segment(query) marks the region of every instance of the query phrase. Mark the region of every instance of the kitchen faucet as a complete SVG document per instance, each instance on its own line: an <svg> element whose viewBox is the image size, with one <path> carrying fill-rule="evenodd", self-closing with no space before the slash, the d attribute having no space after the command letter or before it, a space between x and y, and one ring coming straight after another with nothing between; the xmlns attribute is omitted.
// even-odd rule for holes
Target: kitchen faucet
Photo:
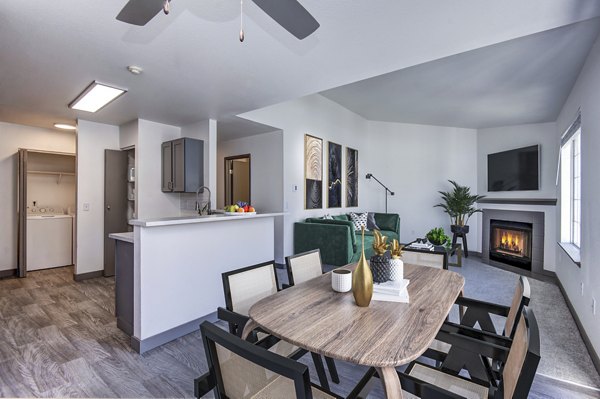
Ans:
<svg viewBox="0 0 600 399"><path fill-rule="evenodd" d="M198 213L200 215L207 214L205 215L210 215L212 214L211 205L211 193L210 189L206 186L201 186L197 189L196 194L196 202L195 209ZM201 209L200 204L199 197L201 192L204 192L204 190L208 190L208 200L207 204L203 207Z"/></svg>

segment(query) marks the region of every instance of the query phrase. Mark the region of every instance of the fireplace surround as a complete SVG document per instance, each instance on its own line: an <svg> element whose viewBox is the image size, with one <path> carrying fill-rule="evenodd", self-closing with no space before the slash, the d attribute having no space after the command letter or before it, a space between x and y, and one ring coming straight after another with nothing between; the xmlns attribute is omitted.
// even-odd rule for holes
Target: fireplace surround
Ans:
<svg viewBox="0 0 600 399"><path fill-rule="evenodd" d="M494 260L505 263L531 271L532 250L531 252L533 224L527 223L490 219L490 236L489 257Z"/></svg>
<svg viewBox="0 0 600 399"><path fill-rule="evenodd" d="M484 263L500 266L510 266L535 273L543 274L544 240L544 212L520 211L493 209L484 209L482 219L482 259Z"/></svg>

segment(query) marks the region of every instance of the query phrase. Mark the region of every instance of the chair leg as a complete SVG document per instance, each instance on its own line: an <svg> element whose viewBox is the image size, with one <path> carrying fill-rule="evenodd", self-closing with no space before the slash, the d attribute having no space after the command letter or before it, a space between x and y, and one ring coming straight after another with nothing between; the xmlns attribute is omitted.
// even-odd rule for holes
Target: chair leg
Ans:
<svg viewBox="0 0 600 399"><path fill-rule="evenodd" d="M312 359L315 366L321 387L325 389L326 390L330 390L329 384L328 382L323 363L322 358L319 354L313 353L311 352Z"/></svg>
<svg viewBox="0 0 600 399"><path fill-rule="evenodd" d="M329 372L332 382L333 382L339 385L340 381L335 363L333 359L329 357L325 357L325 359Z"/></svg>

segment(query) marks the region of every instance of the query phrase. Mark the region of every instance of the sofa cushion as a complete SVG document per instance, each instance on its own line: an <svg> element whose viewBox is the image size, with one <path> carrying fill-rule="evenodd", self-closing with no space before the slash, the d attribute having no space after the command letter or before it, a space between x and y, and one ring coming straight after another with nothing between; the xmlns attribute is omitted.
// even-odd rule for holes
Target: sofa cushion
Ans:
<svg viewBox="0 0 600 399"><path fill-rule="evenodd" d="M339 215L334 215L332 216L334 220L347 221L349 221L349 219L347 215L345 214L341 214Z"/></svg>
<svg viewBox="0 0 600 399"><path fill-rule="evenodd" d="M353 213L353 212L349 214L351 222L352 222L354 226L354 230L359 231L363 229L367 229L367 221L368 213Z"/></svg>
<svg viewBox="0 0 600 399"><path fill-rule="evenodd" d="M380 230L384 231L383 230L395 232L397 235L399 232L399 227L400 219L398 214L375 213L374 216L376 222Z"/></svg>
<svg viewBox="0 0 600 399"><path fill-rule="evenodd" d="M304 221L307 223L320 223L329 224L342 225L346 225L350 227L351 241L355 252L356 250L357 243L356 240L356 236L353 224L349 221L339 220L333 219L333 220L318 218L308 218Z"/></svg>

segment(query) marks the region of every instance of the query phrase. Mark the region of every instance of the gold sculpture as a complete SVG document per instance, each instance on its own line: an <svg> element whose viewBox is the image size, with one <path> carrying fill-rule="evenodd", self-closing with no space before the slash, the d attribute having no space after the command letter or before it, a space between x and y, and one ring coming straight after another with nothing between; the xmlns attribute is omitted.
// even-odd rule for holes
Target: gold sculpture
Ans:
<svg viewBox="0 0 600 399"><path fill-rule="evenodd" d="M385 241L387 241L387 237L382 235L379 230L374 230L374 241L372 245L373 248L376 254L380 256L384 255L387 250L389 246L389 244ZM363 233L364 235L364 230Z"/></svg>
<svg viewBox="0 0 600 399"><path fill-rule="evenodd" d="M403 251L404 246L399 244L398 240L394 239L391 246L391 255L393 259L398 259L402 257Z"/></svg>
<svg viewBox="0 0 600 399"><path fill-rule="evenodd" d="M370 303L373 293L373 279L371 271L366 259L364 249L364 226L362 232L362 253L359 261L354 271L352 281L352 291L356 304L361 307L368 307Z"/></svg>

